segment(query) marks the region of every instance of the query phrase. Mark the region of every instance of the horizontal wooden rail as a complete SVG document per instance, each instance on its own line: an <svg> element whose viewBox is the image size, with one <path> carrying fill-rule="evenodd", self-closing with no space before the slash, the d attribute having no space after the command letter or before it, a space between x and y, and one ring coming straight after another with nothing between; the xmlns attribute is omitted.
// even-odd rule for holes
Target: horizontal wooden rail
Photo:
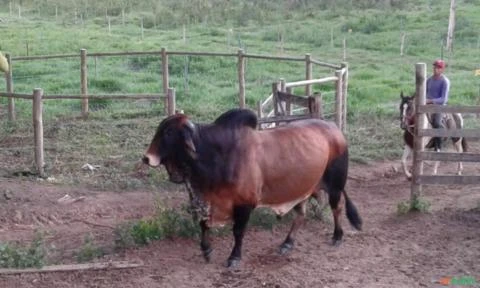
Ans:
<svg viewBox="0 0 480 288"><path fill-rule="evenodd" d="M419 160L426 161L446 161L467 162L480 162L480 154L474 153L465 153L443 152L433 152L427 151L429 152L419 152L418 157Z"/></svg>
<svg viewBox="0 0 480 288"><path fill-rule="evenodd" d="M155 55L159 56L161 55L161 51L147 51L137 52L133 51L131 52L106 52L92 53L88 53L88 56L98 57L111 56L131 56L150 55Z"/></svg>
<svg viewBox="0 0 480 288"><path fill-rule="evenodd" d="M243 56L247 58L259 59L270 60L278 60L295 61L299 61L303 62L305 61L305 57L290 57L272 56L259 55L251 54L244 54Z"/></svg>
<svg viewBox="0 0 480 288"><path fill-rule="evenodd" d="M422 105L418 107L418 113L480 113L480 106L453 106L447 105L449 106L435 105Z"/></svg>
<svg viewBox="0 0 480 288"><path fill-rule="evenodd" d="M9 97L13 98L28 99L33 99L33 95L31 94L26 94L12 93L8 93L0 92L0 97Z"/></svg>
<svg viewBox="0 0 480 288"><path fill-rule="evenodd" d="M416 177L415 183L421 185L427 184L430 185L450 185L448 184L457 185L461 185L459 184L467 185L471 184L476 185L480 184L480 176L471 176L445 175L420 175Z"/></svg>
<svg viewBox="0 0 480 288"><path fill-rule="evenodd" d="M177 51L167 51L166 53L169 55L175 55L194 56L213 56L232 57L237 57L238 55L238 53L227 53L207 52L197 52Z"/></svg>
<svg viewBox="0 0 480 288"><path fill-rule="evenodd" d="M292 94L279 91L277 92L278 100L282 101L289 102L294 105L305 107L307 107L308 108L310 104L311 101L313 106L313 99L311 100L310 101L308 97L304 97Z"/></svg>
<svg viewBox="0 0 480 288"><path fill-rule="evenodd" d="M162 94L116 94L114 95L110 94L106 94L104 95L85 95L87 96L81 95L47 95L43 96L43 99L47 100L58 99L75 99L80 100L86 98L91 99L89 100L96 99L128 99L139 100L146 99L144 100L150 99L157 100L160 98L166 97Z"/></svg>
<svg viewBox="0 0 480 288"><path fill-rule="evenodd" d="M261 124L271 123L280 122L290 122L298 120L309 119L313 118L312 117L311 115L288 115L286 116L277 116L273 117L263 118L258 119L258 123Z"/></svg>
<svg viewBox="0 0 480 288"><path fill-rule="evenodd" d="M425 136L430 137L462 137L476 139L480 139L480 129L448 129L439 128L435 129L419 129L418 134L418 136L425 137Z"/></svg>
<svg viewBox="0 0 480 288"><path fill-rule="evenodd" d="M87 95L86 98L92 99L119 99L148 100L157 100L160 98L165 98L166 96L162 94L114 94L116 95L108 94L102 95ZM46 100L59 99L73 99L80 100L85 98L85 96L81 95L42 95L42 99ZM0 92L0 97L8 97L24 99L29 99L29 100L33 99L33 94L28 94L8 93Z"/></svg>
<svg viewBox="0 0 480 288"><path fill-rule="evenodd" d="M315 60L311 59L310 62L317 65L326 67L336 69L341 69L342 67L343 66L328 63Z"/></svg>
<svg viewBox="0 0 480 288"><path fill-rule="evenodd" d="M333 82L338 80L338 77L334 76L330 76L332 77L328 77L319 79L306 80L294 82L290 82L285 84L286 88L292 87L303 86L313 84L319 84L329 82Z"/></svg>
<svg viewBox="0 0 480 288"><path fill-rule="evenodd" d="M43 60L50 59L69 58L80 57L80 55L78 54L62 54L58 55L48 55L30 56L24 56L12 57L12 60Z"/></svg>

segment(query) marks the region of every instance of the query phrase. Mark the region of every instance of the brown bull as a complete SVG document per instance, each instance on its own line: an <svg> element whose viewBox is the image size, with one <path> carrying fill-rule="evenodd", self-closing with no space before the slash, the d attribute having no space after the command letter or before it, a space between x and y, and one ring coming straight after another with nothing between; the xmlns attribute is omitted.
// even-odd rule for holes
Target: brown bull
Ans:
<svg viewBox="0 0 480 288"><path fill-rule="evenodd" d="M245 109L235 109L222 114L213 124L203 125L192 123L186 115L178 114L168 117L161 122L152 141L143 158L144 163L154 167L164 164L171 182L186 184L209 209L199 223L202 233L200 245L206 260L210 260L211 246L209 239L209 227L233 220L233 232L235 243L227 264L229 267L237 265L241 259L242 240L250 214L255 207L270 207L279 215L283 215L293 208L298 213L286 238L280 246L280 253L284 254L293 248L295 233L304 221L307 200L311 196L315 197L321 188L327 192L334 219L333 243L340 244L343 234L339 218L341 211L340 201L343 195L345 199L347 218L356 229L361 230L361 219L355 207L345 192L348 168L348 153L346 141L341 131L332 123L317 119L299 121L274 129L261 131L256 130L257 120L254 113Z"/></svg>

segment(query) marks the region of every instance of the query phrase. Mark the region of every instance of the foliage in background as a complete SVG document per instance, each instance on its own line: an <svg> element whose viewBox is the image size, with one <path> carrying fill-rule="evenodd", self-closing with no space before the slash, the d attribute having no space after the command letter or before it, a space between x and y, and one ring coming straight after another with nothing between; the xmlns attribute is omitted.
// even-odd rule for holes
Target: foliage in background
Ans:
<svg viewBox="0 0 480 288"><path fill-rule="evenodd" d="M26 268L35 267L39 268L43 266L45 261L45 249L43 243L43 239L38 233L28 246L21 246L14 243L0 243L0 268Z"/></svg>
<svg viewBox="0 0 480 288"><path fill-rule="evenodd" d="M290 0L230 1L222 0L90 1L30 0L14 1L2 0L0 7L1 50L14 56L56 54L78 54L80 48L86 48L87 52L158 51L164 46L170 51L208 51L236 53L242 47L247 53L286 56L302 56L309 52L314 59L338 64L343 61L343 40L347 41L346 60L349 66L348 109L348 135L353 160L363 162L384 158L397 159L402 150L397 107L400 93L411 94L414 89L414 64L444 57L448 63L447 74L452 82L450 104L478 105L480 80L473 72L480 67L479 1L463 1L457 4L457 22L453 54L442 51L442 43L446 34L450 1L348 0ZM81 103L74 100L49 100L44 103L44 118L47 173L55 176L58 182L72 184L87 184L99 189L130 189L164 187L168 185L163 171L138 169L138 162L156 127L164 115L162 101L91 100L89 121L78 121ZM177 105L198 122L210 121L227 109L238 106L238 89L235 57L204 57L171 55L169 59L170 85L176 89ZM88 86L90 94L141 93L158 93L162 92L160 56L88 57ZM30 93L34 87L42 87L46 94L80 94L79 57L72 58L13 62L14 88L17 93ZM27 170L32 167L33 152L29 143L32 136L30 101L20 100L15 102L18 122L7 123L5 109L0 110L0 144L2 153L14 160L5 164L9 171ZM271 83L283 77L287 82L305 79L305 63L248 59L246 67L246 104L253 109L270 94ZM333 84L313 86L313 91L322 93L327 112L333 109ZM329 69L314 67L314 78L330 76L334 73ZM96 171L85 171L80 168L87 163L99 166ZM405 32L404 55L400 57L400 40ZM0 98L0 107L7 107L7 98ZM5 82L0 80L0 91L6 91ZM295 88L294 93L303 94L303 88ZM140 29L141 18L144 25L143 38ZM108 18L112 28L108 32ZM126 17L123 24L122 8ZM17 13L20 4L21 18Z"/></svg>

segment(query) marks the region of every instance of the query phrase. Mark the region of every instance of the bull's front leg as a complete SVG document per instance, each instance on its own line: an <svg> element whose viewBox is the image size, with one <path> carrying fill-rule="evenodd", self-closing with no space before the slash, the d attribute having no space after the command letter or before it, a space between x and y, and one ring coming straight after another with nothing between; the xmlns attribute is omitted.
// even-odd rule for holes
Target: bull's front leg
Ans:
<svg viewBox="0 0 480 288"><path fill-rule="evenodd" d="M207 224L207 220L202 220L201 222L200 220L201 234L201 239L200 246L203 253L204 258L206 262L210 262L211 256L211 254L213 250L211 247L210 240L210 229Z"/></svg>
<svg viewBox="0 0 480 288"><path fill-rule="evenodd" d="M246 227L249 220L250 215L254 207L250 205L240 205L238 206L234 206L233 211L233 219L234 223L233 228L233 232L235 243L234 241L234 246L230 255L227 262L227 267L236 267L240 263L243 238L245 233Z"/></svg>

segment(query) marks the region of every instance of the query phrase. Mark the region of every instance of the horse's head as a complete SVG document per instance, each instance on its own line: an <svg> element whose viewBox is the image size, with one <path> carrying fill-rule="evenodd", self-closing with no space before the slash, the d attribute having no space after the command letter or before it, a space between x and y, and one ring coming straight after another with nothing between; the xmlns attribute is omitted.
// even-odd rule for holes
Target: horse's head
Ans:
<svg viewBox="0 0 480 288"><path fill-rule="evenodd" d="M144 163L152 167L156 167L160 165L164 165L169 175L169 180L175 183L183 183L189 175L188 167L187 163L196 157L196 149L193 141L193 137L196 127L184 114L176 114L163 120L160 124L149 146L142 159Z"/></svg>
<svg viewBox="0 0 480 288"><path fill-rule="evenodd" d="M409 123L414 115L414 95L412 96L404 96L402 91L400 95L401 100L400 103L399 107L400 113L400 128L406 130L409 125Z"/></svg>

